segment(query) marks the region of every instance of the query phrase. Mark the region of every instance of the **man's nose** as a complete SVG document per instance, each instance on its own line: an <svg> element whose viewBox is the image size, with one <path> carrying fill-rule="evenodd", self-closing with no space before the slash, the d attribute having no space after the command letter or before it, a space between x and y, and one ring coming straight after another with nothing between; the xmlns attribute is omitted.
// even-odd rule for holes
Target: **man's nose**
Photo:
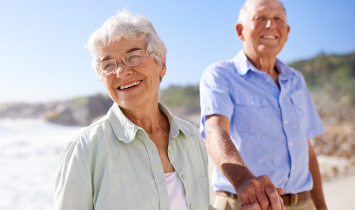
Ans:
<svg viewBox="0 0 355 210"><path fill-rule="evenodd" d="M268 18L266 24L266 26L267 28L274 27L275 23L273 19L272 18Z"/></svg>
<svg viewBox="0 0 355 210"><path fill-rule="evenodd" d="M118 67L116 73L116 77L120 78L124 78L131 75L133 72L130 67L128 67L123 64L119 66Z"/></svg>

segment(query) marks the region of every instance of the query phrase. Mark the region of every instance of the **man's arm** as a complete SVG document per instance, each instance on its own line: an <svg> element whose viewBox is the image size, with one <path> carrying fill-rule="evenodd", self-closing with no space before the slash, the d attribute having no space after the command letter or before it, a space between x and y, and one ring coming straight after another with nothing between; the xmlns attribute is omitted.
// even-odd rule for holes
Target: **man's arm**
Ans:
<svg viewBox="0 0 355 210"><path fill-rule="evenodd" d="M270 206L274 210L282 209L283 205L280 201L278 192L269 177L265 175L263 176L255 177L253 173L249 170L241 158L240 154L231 140L229 131L230 123L229 119L222 115L211 115L206 117L205 128L205 141L207 150L209 154L219 170L225 175L235 188L242 206L249 204L258 203L264 209L269 209Z"/></svg>
<svg viewBox="0 0 355 210"><path fill-rule="evenodd" d="M327 209L323 193L321 177L318 163L317 158L314 152L312 145L311 145L309 140L308 139L309 155L309 169L311 173L313 180L313 188L311 191L311 199L313 203L317 210L325 210Z"/></svg>

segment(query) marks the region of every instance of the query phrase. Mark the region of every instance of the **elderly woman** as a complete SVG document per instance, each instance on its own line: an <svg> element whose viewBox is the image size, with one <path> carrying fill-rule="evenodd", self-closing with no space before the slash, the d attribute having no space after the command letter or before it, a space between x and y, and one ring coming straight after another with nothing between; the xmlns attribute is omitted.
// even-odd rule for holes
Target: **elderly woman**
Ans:
<svg viewBox="0 0 355 210"><path fill-rule="evenodd" d="M146 17L134 15L125 10L106 21L101 28L94 32L89 40L88 46L93 58L93 65L114 103L106 115L97 122L81 130L64 149L60 157L55 189L54 209L73 210L85 210L92 209L113 210L122 209L127 210L208 209L209 205L207 155L204 144L197 128L191 124L172 115L164 105L158 102L159 85L166 72L166 48L163 42L158 36L150 21Z"/></svg>

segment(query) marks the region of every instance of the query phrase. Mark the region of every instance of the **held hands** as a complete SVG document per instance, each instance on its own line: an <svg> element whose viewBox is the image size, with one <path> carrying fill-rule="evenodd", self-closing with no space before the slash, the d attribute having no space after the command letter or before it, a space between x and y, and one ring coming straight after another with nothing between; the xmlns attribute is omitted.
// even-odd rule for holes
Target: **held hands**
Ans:
<svg viewBox="0 0 355 210"><path fill-rule="evenodd" d="M242 206L239 210L249 210L253 209L268 210L285 210L282 199L279 195L283 194L283 189L276 189L271 180L268 176L264 175L258 177L252 176L245 178L239 182L239 184L236 188L238 196Z"/></svg>

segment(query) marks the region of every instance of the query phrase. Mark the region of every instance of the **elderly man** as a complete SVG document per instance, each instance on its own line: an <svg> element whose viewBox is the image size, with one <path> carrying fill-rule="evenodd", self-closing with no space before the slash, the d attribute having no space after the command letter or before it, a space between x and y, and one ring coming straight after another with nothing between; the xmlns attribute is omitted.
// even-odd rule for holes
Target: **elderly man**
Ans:
<svg viewBox="0 0 355 210"><path fill-rule="evenodd" d="M201 107L201 132L204 138L209 153L217 168L212 175L212 185L217 194L213 206L218 209L235 209L248 204L257 204L260 209L279 209L284 208L279 199L281 195L286 209L326 209L317 159L310 143L309 139L323 133L324 129L310 98L303 76L276 58L286 42L291 27L287 24L286 12L282 4L276 0L247 0L240 12L236 30L238 37L243 43L243 49L231 60L216 63L208 67L203 74L200 85Z"/></svg>

